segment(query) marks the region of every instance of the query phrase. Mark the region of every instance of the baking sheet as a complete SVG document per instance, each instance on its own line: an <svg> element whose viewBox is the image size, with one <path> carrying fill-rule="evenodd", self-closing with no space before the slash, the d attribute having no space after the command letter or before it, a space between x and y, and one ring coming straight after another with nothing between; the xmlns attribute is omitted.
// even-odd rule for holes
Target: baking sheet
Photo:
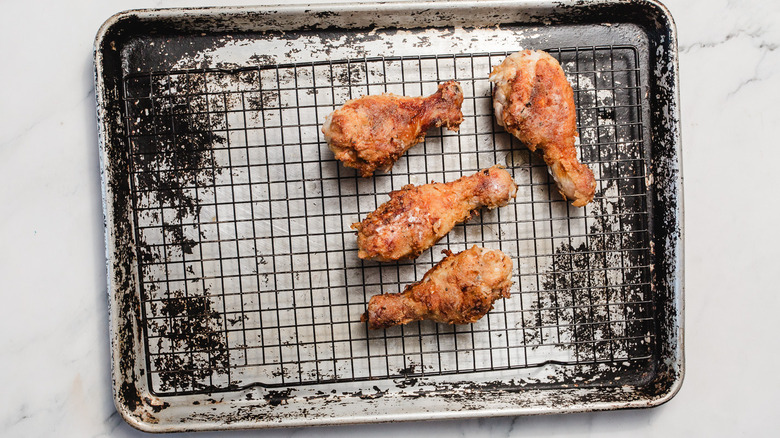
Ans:
<svg viewBox="0 0 780 438"><path fill-rule="evenodd" d="M510 6L481 3L476 13L450 5L421 9L406 22L387 23L367 10L239 9L127 13L109 22L98 43L97 58L113 324L115 390L120 412L133 424L151 431L416 419L423 408L427 418L568 411L651 405L670 398L681 376L678 168L675 76L659 77L674 64L673 51L657 52L672 43L627 20L593 24L592 19L620 7L600 4L568 10ZM592 166L598 182L596 201L583 209L569 207L556 193L544 163L495 125L490 107L489 70L508 54L523 47L547 49L561 61L577 97L581 158ZM508 165L520 187L517 201L462 225L417 260L386 265L359 261L350 224L361 219L403 184L450 180L496 163ZM464 121L458 134L436 130L403 157L389 173L363 180L334 160L318 129L325 116L349 98L371 93L430 94L438 82L455 78L465 87ZM516 269L512 295L476 325L453 327L424 322L369 333L358 320L371 294L400 291L439 260L441 248L460 250L472 244L500 248L512 256ZM656 19L669 17L650 3L632 7L635 15ZM530 17L536 10L547 24Z"/></svg>

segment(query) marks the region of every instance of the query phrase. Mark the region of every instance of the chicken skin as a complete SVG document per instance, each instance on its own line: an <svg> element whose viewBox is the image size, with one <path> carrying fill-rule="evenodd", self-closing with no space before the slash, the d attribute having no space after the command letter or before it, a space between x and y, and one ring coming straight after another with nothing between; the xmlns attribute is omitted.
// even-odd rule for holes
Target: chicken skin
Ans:
<svg viewBox="0 0 780 438"><path fill-rule="evenodd" d="M494 85L493 103L497 122L522 142L532 151L540 149L561 194L575 206L584 206L593 199L596 183L593 173L588 167L578 161L575 148L576 120L573 92L558 61L545 52L525 50L508 56L502 63L494 68L489 78Z"/></svg>
<svg viewBox="0 0 780 438"><path fill-rule="evenodd" d="M337 159L343 162L345 166L357 169L363 177L370 177L377 170L388 171L402 154L412 146L424 140L426 133L430 128L444 126L453 131L457 131L463 119L461 108L463 100L463 90L457 81L448 81L439 85L437 92L427 97L409 97L387 94L367 96L349 101L328 116L321 129L330 148Z"/></svg>
<svg viewBox="0 0 780 438"><path fill-rule="evenodd" d="M351 226L358 231L357 240L359 249L358 256L363 259L374 259L380 261L388 261L416 257L432 246L459 223L468 219L476 209L483 207L493 208L505 205L516 196L517 187L509 173L500 166L494 166L449 183L434 183L417 186L407 185L401 189L390 193L390 199L370 214L361 222Z"/></svg>
<svg viewBox="0 0 780 438"><path fill-rule="evenodd" d="M456 255L445 250L446 257L424 275L422 280L406 287L404 292L378 295L372 297L360 321L367 322L370 329L380 329L419 320L426 319L441 323L456 324L464 324L476 322L493 308L494 302L501 297L509 298L509 290L511 286L512 260L500 250L489 250L475 246Z"/></svg>

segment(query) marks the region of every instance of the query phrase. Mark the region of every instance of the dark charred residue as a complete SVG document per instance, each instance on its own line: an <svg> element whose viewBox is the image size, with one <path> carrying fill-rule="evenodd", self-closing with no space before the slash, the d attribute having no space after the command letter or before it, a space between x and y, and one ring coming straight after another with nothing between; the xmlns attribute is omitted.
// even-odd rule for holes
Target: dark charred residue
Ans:
<svg viewBox="0 0 780 438"><path fill-rule="evenodd" d="M440 394L445 391L440 390L442 389L434 390L420 388L415 391L407 392L401 392L401 396L405 398L409 398L414 399L426 397L430 396L434 394Z"/></svg>
<svg viewBox="0 0 780 438"><path fill-rule="evenodd" d="M415 16L419 15L421 16L428 15L431 11L431 9L429 9L425 8L427 9L422 9L414 11L411 11L409 15L411 16Z"/></svg>
<svg viewBox="0 0 780 438"><path fill-rule="evenodd" d="M211 301L206 297L187 297L180 291L174 291L169 298L162 300L161 314L165 318L149 320L147 324L149 333L155 336L157 349L164 353L152 357L153 369L157 371L160 382L159 391L165 392L208 388L214 376L227 372L229 365L229 354L222 330L222 315L212 307Z"/></svg>
<svg viewBox="0 0 780 438"><path fill-rule="evenodd" d="M402 379L400 379L394 380L394 383L397 388L401 389L405 389L411 387L413 387L417 385L419 381L419 377L408 377L408 376Z"/></svg>
<svg viewBox="0 0 780 438"><path fill-rule="evenodd" d="M206 296L208 289L197 295L189 295L182 286L171 288L161 284L157 267L192 253L198 244L193 234L195 225L204 221L199 217L202 209L198 193L212 185L223 169L214 162L213 147L226 141L224 135L214 132L223 128L224 121L218 117L222 102L205 92L209 87L205 74L153 75L131 76L125 79L127 118L134 186L135 211L144 218L136 225L148 230L159 229L161 233L151 240L143 233L137 233L137 248L145 287L141 290L143 300L157 299L148 303L152 313L146 324L147 331L154 337L158 353L150 360L160 384L154 390L162 392L201 389L213 386L213 376L226 372L229 362L226 341L221 332L223 318ZM189 266L190 280L198 280Z"/></svg>
<svg viewBox="0 0 780 438"><path fill-rule="evenodd" d="M136 297L132 271L136 261L136 254L133 250L132 227L130 220L131 208L126 170L129 166L129 156L124 124L115 122L123 115L121 73L121 64L116 47L127 40L125 25L132 27L138 20L131 15L125 18L124 23L112 27L105 36L102 45L95 49L103 55L103 64L95 67L104 70L104 87L95 91L98 102L103 102L98 115L104 137L102 146L108 165L101 175L110 197L106 198L107 210L114 218L113 223L107 222L106 236L113 237L114 253L108 256L111 260L110 285L112 314L115 318L119 315L112 354L117 366L114 370L114 384L118 403L135 414L142 404L137 385L136 346L140 341L136 327L140 326L140 306Z"/></svg>
<svg viewBox="0 0 780 438"><path fill-rule="evenodd" d="M287 379L291 378L289 371L286 367L281 367L280 369L272 370L271 375L275 378L280 378ZM285 345L289 345L289 342L288 344Z"/></svg>
<svg viewBox="0 0 780 438"><path fill-rule="evenodd" d="M246 315L236 315L235 317L231 318L226 318L226 321L232 326L234 326L242 322L249 320L249 317Z"/></svg>
<svg viewBox="0 0 780 438"><path fill-rule="evenodd" d="M255 54L251 56L250 55L249 60L255 65L260 66L271 65L275 63L277 59L273 56L268 54Z"/></svg>
<svg viewBox="0 0 780 438"><path fill-rule="evenodd" d="M481 409L492 401L503 401L512 394L526 394L530 391L543 391L542 400L549 402L551 406L564 406L570 403L604 402L605 398L614 403L635 400L641 397L651 400L663 393L658 386L651 382L654 375L652 368L634 363L616 363L607 367L597 364L590 364L549 368L549 373L544 379L540 378L526 377L519 381L513 379L478 382L471 380L456 380L444 383L433 384L426 380L415 391L401 391L399 395L406 398L436 397L458 402L463 409ZM521 406L533 406L539 403L538 395L512 398ZM345 394L345 396L354 396L357 394ZM574 393L570 391L581 391Z"/></svg>
<svg viewBox="0 0 780 438"><path fill-rule="evenodd" d="M600 119L613 120L615 120L616 114L615 115L615 110L612 108L600 108L598 111L598 115Z"/></svg>
<svg viewBox="0 0 780 438"><path fill-rule="evenodd" d="M652 137L657 140L650 163L655 184L652 184L655 208L651 221L651 228L656 238L655 266L652 279L654 287L654 304L658 319L658 338L663 341L657 343L658 356L667 359L659 361L657 375L653 383L655 394L668 394L682 378L683 369L682 356L682 310L679 306L682 296L676 285L682 274L678 269L682 264L681 180L681 158L679 109L677 100L678 86L677 42L670 30L674 28L671 18L656 5L646 5L651 11L646 14L653 18L656 35L650 42L650 66L651 76L658 78L649 83L649 95L652 118L657 121L651 125Z"/></svg>
<svg viewBox="0 0 780 438"><path fill-rule="evenodd" d="M402 368L404 369L399 370L399 374L406 376L414 374L417 366L416 364L411 364L406 368Z"/></svg>
<svg viewBox="0 0 780 438"><path fill-rule="evenodd" d="M282 404L287 404L288 400L291 398L292 388L289 388L285 390L271 390L266 393L263 397L267 403L271 406L278 406Z"/></svg>
<svg viewBox="0 0 780 438"><path fill-rule="evenodd" d="M260 95L250 95L245 98L247 108L251 110L257 110L261 111L266 108L274 108L279 106L279 94L276 90L263 91Z"/></svg>
<svg viewBox="0 0 780 438"><path fill-rule="evenodd" d="M119 396L123 399L124 403L130 410L134 410L141 405L142 401L140 396L135 386L128 382L123 382L120 387Z"/></svg>
<svg viewBox="0 0 780 438"><path fill-rule="evenodd" d="M576 244L564 241L555 248L550 269L542 277L542 288L535 301L536 312L532 312L532 320L524 330L527 345L557 343L562 348L570 349L576 362L630 359L651 355L649 340L652 336L652 307L647 303L650 293L649 288L650 256L645 242L646 218L642 211L632 211L620 200L607 207L593 205L595 220L588 227L589 241ZM557 334L540 327L555 327ZM561 343L561 338L571 341Z"/></svg>
<svg viewBox="0 0 780 438"><path fill-rule="evenodd" d="M420 38L419 36L419 41L414 44L414 47L430 47L431 45L430 37L425 36L421 36Z"/></svg>
<svg viewBox="0 0 780 438"><path fill-rule="evenodd" d="M338 66L338 70L334 73L335 79L338 83L345 84L358 84L365 83L364 77L366 73L362 65L358 63L353 64L346 64L342 66ZM352 96L356 98L360 96Z"/></svg>
<svg viewBox="0 0 780 438"><path fill-rule="evenodd" d="M329 392L317 391L312 395L306 395L302 398L307 401L318 401L324 404L329 404L336 400L340 400L344 394L337 394L335 389Z"/></svg>
<svg viewBox="0 0 780 438"><path fill-rule="evenodd" d="M359 398L363 400L370 400L377 399L383 397L387 394L389 390L381 390L378 386L373 386L374 392L365 392L361 390L357 392L352 394L352 396Z"/></svg>
<svg viewBox="0 0 780 438"><path fill-rule="evenodd" d="M167 249L178 248L182 253L191 254L196 242L184 234L183 223L194 223L201 210L199 201L193 193L193 189L213 184L214 178L223 171L214 161L212 150L215 144L224 144L226 137L213 131L222 127L223 121L215 113L214 103L204 93L207 87L205 75L200 74L174 76L166 75L148 77L144 76L126 80L128 100L128 129L130 136L135 182L136 209L149 210L161 227ZM148 252L150 248L142 248L147 242L139 242L141 255Z"/></svg>
<svg viewBox="0 0 780 438"><path fill-rule="evenodd" d="M311 14L314 18L321 19L329 19L334 17L338 17L340 14L336 12L332 11L318 11L316 12L312 12Z"/></svg>
<svg viewBox="0 0 780 438"><path fill-rule="evenodd" d="M163 401L158 400L160 399L153 399L150 397L144 397L144 401L145 401L147 406L151 408L153 413L159 413L164 409L169 407L170 403Z"/></svg>
<svg viewBox="0 0 780 438"><path fill-rule="evenodd" d="M320 390L318 390L312 395L304 396L304 399L308 401L311 400L318 400L325 399L332 396L331 395Z"/></svg>

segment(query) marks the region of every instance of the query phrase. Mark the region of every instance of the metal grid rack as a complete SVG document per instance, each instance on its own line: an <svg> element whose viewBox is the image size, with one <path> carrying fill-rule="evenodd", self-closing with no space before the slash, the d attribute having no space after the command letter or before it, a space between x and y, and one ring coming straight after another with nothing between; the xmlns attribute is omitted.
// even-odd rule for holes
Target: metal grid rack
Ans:
<svg viewBox="0 0 780 438"><path fill-rule="evenodd" d="M553 49L575 90L582 160L591 166L598 181L596 200L582 209L570 207L556 191L545 164L494 123L488 74L509 53L492 53L375 58L267 66L234 70L199 70L133 73L124 78L126 126L131 158L131 182L147 373L152 391L161 395L218 392L254 385L289 386L362 380L482 372L539 366L548 363L571 364L642 360L650 358L654 339L650 285L649 210L641 80L636 51L631 45ZM387 199L387 193L404 185L451 180L497 163L506 164L519 186L517 200L506 207L485 213L459 226L417 260L383 264L358 260L354 232L349 228ZM351 97L386 92L407 95L428 95L447 79L459 80L465 93L461 131L431 130L425 142L410 149L390 171L365 180L335 161L319 130L324 117ZM497 302L494 310L474 325L452 326L423 322L371 333L359 320L371 295L403 290L442 258L441 248L459 251L474 244L501 249L515 261L512 299Z"/></svg>

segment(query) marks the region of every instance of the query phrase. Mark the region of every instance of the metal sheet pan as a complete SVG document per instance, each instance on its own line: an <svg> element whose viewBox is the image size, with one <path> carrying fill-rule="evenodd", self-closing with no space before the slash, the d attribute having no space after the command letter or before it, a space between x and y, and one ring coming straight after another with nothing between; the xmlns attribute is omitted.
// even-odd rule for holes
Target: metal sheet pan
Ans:
<svg viewBox="0 0 780 438"><path fill-rule="evenodd" d="M118 410L130 424L147 432L287 426L569 412L655 406L668 400L677 392L683 376L682 319L682 208L675 29L667 10L657 2L493 2L474 2L127 11L113 17L99 31L95 47L97 101L105 212L114 393ZM494 123L490 102L489 69L520 48L544 49L559 59L576 93L580 158L591 165L598 179L596 200L583 209L571 207L558 196L543 163ZM507 165L521 188L515 203L469 221L415 261L384 264L359 261L350 224L361 219L403 184L448 181L496 163ZM333 159L318 129L324 117L347 99L370 93L425 95L446 79L459 79L465 91L464 122L459 133L432 130L424 143L411 149L390 172L365 180ZM517 266L511 296L475 325L455 327L424 322L371 333L358 320L371 294L399 291L440 259L441 249L459 250L474 244L503 249Z"/></svg>

